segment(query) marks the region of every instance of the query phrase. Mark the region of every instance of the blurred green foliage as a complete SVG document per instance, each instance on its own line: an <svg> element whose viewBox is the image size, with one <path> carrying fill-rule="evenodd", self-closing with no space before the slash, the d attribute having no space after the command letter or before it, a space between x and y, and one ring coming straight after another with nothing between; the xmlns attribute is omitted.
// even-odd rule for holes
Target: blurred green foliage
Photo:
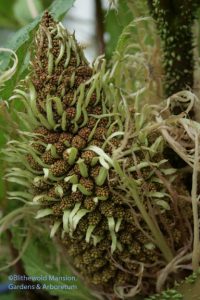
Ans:
<svg viewBox="0 0 200 300"><path fill-rule="evenodd" d="M25 0L11 0L7 1L0 1L0 28L4 28L17 29L29 23L35 18L35 13L39 14L52 3L52 0L33 0L29 1Z"/></svg>
<svg viewBox="0 0 200 300"><path fill-rule="evenodd" d="M131 12L128 7L127 2L126 0L122 0L120 1L119 2L119 6L117 10L113 8L108 10L108 11L103 12L105 13L105 25L106 53L106 57L109 59L112 55L115 50L119 37L123 30L130 22L133 18L133 16Z"/></svg>
<svg viewBox="0 0 200 300"><path fill-rule="evenodd" d="M9 293L7 294L1 295L1 300L15 300L16 298L15 297L15 293Z"/></svg>

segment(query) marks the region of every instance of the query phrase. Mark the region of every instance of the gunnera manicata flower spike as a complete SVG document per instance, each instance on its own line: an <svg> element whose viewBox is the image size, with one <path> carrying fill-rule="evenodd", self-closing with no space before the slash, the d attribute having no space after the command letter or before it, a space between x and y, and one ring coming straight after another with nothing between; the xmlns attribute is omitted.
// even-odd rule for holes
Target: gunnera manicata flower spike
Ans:
<svg viewBox="0 0 200 300"><path fill-rule="evenodd" d="M9 141L6 154L8 161L12 164L7 175L8 180L18 182L27 191L12 193L12 199L21 197L24 202L37 210L36 219L42 219L51 224L50 237L57 236L73 266L89 285L108 297L116 293L120 299L138 294L149 295L155 292L157 277L167 264L174 260L169 272L173 273L177 255L182 249L183 256L192 249L189 238L192 215L191 206L181 195L189 196L176 176L176 172L162 156L163 138L157 133L151 133L142 129L145 125L146 112L132 114L125 104L119 89L115 88L112 76L114 70L106 71L105 60L97 60L91 69L74 37L70 34L46 12L43 17L35 38L30 73L15 89L11 100L23 101L26 111L18 114L26 129L19 131L19 141ZM173 284L173 275L165 278L159 286ZM179 188L171 192L166 182L172 183Z"/></svg>

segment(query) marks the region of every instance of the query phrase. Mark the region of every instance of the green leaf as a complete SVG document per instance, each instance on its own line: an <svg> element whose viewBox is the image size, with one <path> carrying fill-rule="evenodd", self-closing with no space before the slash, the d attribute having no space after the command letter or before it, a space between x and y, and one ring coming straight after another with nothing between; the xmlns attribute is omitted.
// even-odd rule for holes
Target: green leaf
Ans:
<svg viewBox="0 0 200 300"><path fill-rule="evenodd" d="M29 56L29 48L38 25L41 18L40 14L34 21L29 24L25 26L17 32L14 35L9 42L5 47L9 48L16 52L18 56L19 62L17 71L11 80L7 81L4 89L1 93L0 99L7 100L11 96L13 89L18 81L23 78L26 73L29 63L29 59L27 59ZM55 0L50 6L48 10L53 16L56 20L60 20L63 16L72 6L75 0ZM1 71L5 70L9 66L10 60L10 56L4 53L0 53L0 58L1 66L0 64Z"/></svg>
<svg viewBox="0 0 200 300"><path fill-rule="evenodd" d="M127 5L127 1L126 0L122 0L120 1L119 2L119 6L117 12L115 9L111 9L106 13L105 18L105 31L108 37L108 39L106 43L106 54L107 58L111 58L112 54L116 47L119 37L122 32L124 27L126 27L133 18L132 14L129 9Z"/></svg>
<svg viewBox="0 0 200 300"><path fill-rule="evenodd" d="M40 14L43 10L43 6L40 0L29 1L23 0L16 0L13 8L15 16L16 19L21 26L23 26L25 25L34 19L36 14L37 15Z"/></svg>
<svg viewBox="0 0 200 300"><path fill-rule="evenodd" d="M0 27L9 28L15 28L19 26L19 25L15 18L13 7L15 3L15 0L10 0L8 1L0 1Z"/></svg>
<svg viewBox="0 0 200 300"><path fill-rule="evenodd" d="M56 0L50 5L49 9L48 9L51 14L52 12L53 17L58 21L63 18L63 17L66 13L73 5L75 1L76 0Z"/></svg>
<svg viewBox="0 0 200 300"><path fill-rule="evenodd" d="M16 29L29 23L34 19L36 15L40 13L52 3L52 1L50 0L30 0L32 1L26 0L11 0L7 1L0 1L0 27L12 29L16 30Z"/></svg>

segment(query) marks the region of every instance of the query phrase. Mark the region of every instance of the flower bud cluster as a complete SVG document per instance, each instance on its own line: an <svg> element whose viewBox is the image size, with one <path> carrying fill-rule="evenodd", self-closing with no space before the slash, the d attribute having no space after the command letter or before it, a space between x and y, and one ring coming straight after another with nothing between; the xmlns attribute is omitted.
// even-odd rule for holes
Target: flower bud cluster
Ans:
<svg viewBox="0 0 200 300"><path fill-rule="evenodd" d="M18 164L18 171L21 175L26 169L29 175L26 188L33 197L33 203L41 205L36 218L42 217L51 222L51 237L57 234L65 248L67 254L75 267L88 283L99 286L106 292L113 293L114 287L126 285L133 286L137 284L141 264L148 265L155 265L155 275L159 269L157 263L162 254L152 235L151 231L143 219L140 211L116 172L113 162L113 158L116 152L124 143L125 121L120 115L113 101L118 100L108 98L102 86L106 76L106 71L98 72L93 70L86 61L83 54L74 37L64 30L62 26L54 21L47 12L43 17L37 33L31 72L25 80L22 87L14 91L25 104L29 121L32 129L30 137L23 138L23 142L16 145L13 152L16 160L16 152L19 157ZM169 241L171 236L169 232L176 228L176 242L173 246L175 251L182 247L185 241L183 234L187 232L175 218L176 207L172 205L172 201L166 196L164 201L159 199L161 192L165 191L163 183L156 176L155 170L161 168L160 172L164 177L164 172L169 166L160 153L161 161L160 165L149 156L148 147L148 140L142 151L133 138L129 138L127 145L123 146L126 157L118 161L120 165L127 170L128 174L138 185L140 200L149 212L154 208L154 214L158 216L158 225ZM155 290L155 282L144 276L145 293ZM154 163L153 167L140 157L148 157ZM134 165L133 152L130 147L139 149L134 153L138 165Z"/></svg>

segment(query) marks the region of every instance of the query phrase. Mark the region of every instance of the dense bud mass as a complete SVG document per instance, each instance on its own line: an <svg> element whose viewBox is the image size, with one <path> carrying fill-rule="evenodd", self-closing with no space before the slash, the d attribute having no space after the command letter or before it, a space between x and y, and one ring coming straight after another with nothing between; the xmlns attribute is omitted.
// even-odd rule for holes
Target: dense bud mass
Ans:
<svg viewBox="0 0 200 300"><path fill-rule="evenodd" d="M71 35L46 12L38 29L33 49L32 70L23 83L23 93L15 92L25 104L32 133L24 136L21 142L15 145L13 156L27 152L26 160L23 164L19 157L18 171L26 170L30 175L26 184L29 194L33 195L33 202L41 206L35 218L42 217L52 221L51 236L57 235L71 262L87 283L102 292L113 294L128 293L137 285L136 293L147 295L155 292L156 276L166 263L170 262L175 254L188 243L191 206L179 195L171 195L164 184L165 179L173 182L174 186L178 185L174 170L163 157L157 139L148 144L148 135L136 139L134 135L134 122L129 124L128 130L132 133L127 137L126 129L128 112L122 102L118 90L114 88L109 72L106 72L104 63L90 68L73 35ZM185 207L188 207L188 216L183 217ZM186 196L188 192L182 188L182 194ZM173 275L166 283L171 285ZM150 270L153 276L148 276Z"/></svg>

